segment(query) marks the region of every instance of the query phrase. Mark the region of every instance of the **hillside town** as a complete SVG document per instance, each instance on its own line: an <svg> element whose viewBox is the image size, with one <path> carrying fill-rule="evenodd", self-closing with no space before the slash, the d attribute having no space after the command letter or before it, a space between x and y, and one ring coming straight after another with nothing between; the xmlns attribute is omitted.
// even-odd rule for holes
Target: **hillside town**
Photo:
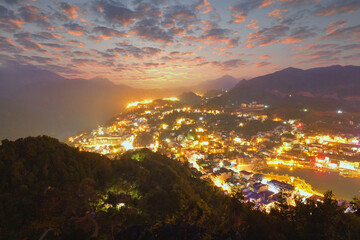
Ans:
<svg viewBox="0 0 360 240"><path fill-rule="evenodd" d="M322 194L314 189L302 179L290 176L283 176L270 173L263 173L263 169L285 167L291 170L300 168L313 169L320 171L330 171L347 177L360 177L360 153L359 138L350 134L346 134L334 136L324 135L310 135L305 131L306 125L299 119L291 119L271 118L263 112L267 105L254 102L241 104L240 108L211 108L203 106L191 107L182 103L176 98L165 98L156 100L148 100L130 103L122 113L115 117L110 125L99 127L90 132L79 134L68 139L69 143L83 151L91 151L106 155L113 158L118 154L133 149L148 148L155 152L160 152L175 160L189 164L195 174L223 189L225 193L241 192L245 200L254 203L257 208L267 210L274 206L279 200L284 201L291 205L295 204L295 199L315 199L321 201Z"/></svg>

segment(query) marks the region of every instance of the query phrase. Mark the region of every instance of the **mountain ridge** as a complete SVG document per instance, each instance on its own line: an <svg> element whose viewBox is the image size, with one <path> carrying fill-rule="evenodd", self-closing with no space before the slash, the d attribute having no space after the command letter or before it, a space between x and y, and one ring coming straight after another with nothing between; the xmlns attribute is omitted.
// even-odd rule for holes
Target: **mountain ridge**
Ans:
<svg viewBox="0 0 360 240"><path fill-rule="evenodd" d="M277 102L287 100L290 96L294 99L299 98L308 98L331 99L339 101L360 101L360 67L350 65L344 66L335 65L327 67L313 68L305 70L290 67L276 72L239 82L235 87L231 89L225 94L219 98L220 102L225 103L245 101L256 101Z"/></svg>

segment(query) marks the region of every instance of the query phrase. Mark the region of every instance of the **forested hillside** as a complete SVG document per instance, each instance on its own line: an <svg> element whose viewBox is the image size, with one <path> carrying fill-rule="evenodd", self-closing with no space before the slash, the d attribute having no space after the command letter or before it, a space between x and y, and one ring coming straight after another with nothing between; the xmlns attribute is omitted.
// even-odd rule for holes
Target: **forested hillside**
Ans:
<svg viewBox="0 0 360 240"><path fill-rule="evenodd" d="M186 165L145 149L128 152L113 161L98 154L79 151L62 143L55 139L44 136L35 138L31 137L14 141L3 140L0 150L0 239L177 239L360 239L360 217L355 214L346 214L331 197L330 193L326 194L324 203L309 202L305 203L298 202L294 208L279 202L279 209L267 214L253 209L252 203L243 203L241 193L229 197L209 182L199 179L198 175Z"/></svg>

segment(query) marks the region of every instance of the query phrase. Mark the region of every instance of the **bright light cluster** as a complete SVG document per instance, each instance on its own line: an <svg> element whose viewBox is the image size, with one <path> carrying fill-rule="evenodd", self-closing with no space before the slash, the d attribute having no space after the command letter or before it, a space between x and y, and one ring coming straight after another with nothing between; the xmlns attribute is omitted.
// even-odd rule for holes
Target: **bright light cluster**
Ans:
<svg viewBox="0 0 360 240"><path fill-rule="evenodd" d="M148 104L153 102L153 100L146 100L142 101L134 102L128 104L126 108L129 108L138 106L140 104Z"/></svg>

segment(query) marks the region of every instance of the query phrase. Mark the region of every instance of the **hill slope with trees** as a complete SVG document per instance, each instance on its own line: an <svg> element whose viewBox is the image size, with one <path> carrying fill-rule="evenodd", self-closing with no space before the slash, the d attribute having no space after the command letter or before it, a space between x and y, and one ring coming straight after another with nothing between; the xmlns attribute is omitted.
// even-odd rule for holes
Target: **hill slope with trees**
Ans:
<svg viewBox="0 0 360 240"><path fill-rule="evenodd" d="M268 214L253 209L252 204L243 202L240 193L229 197L212 184L199 178L197 172L190 169L187 165L146 149L128 152L112 160L98 154L80 151L49 137L44 136L27 138L14 141L3 140L0 150L0 239L177 239L360 239L360 218L355 214L346 214L331 197L330 192L326 195L324 203L309 202L305 203L298 202L295 208L279 203L279 209Z"/></svg>

